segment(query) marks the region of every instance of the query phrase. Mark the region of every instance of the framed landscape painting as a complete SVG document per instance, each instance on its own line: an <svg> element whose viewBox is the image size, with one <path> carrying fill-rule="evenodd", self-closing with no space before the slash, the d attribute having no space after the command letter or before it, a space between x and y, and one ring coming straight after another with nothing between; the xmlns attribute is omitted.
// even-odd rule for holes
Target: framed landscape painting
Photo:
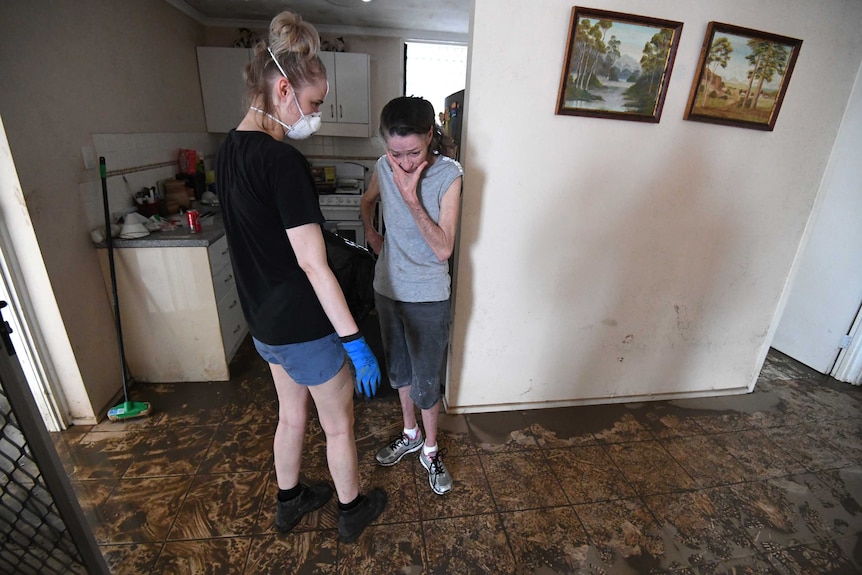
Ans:
<svg viewBox="0 0 862 575"><path fill-rule="evenodd" d="M692 86L684 119L770 131L774 128L802 42L800 40L716 22L709 22L697 72Z"/></svg>
<svg viewBox="0 0 862 575"><path fill-rule="evenodd" d="M660 117L683 24L678 22L621 13L577 7L573 7L570 27L556 110L556 114L599 117L657 123Z"/></svg>

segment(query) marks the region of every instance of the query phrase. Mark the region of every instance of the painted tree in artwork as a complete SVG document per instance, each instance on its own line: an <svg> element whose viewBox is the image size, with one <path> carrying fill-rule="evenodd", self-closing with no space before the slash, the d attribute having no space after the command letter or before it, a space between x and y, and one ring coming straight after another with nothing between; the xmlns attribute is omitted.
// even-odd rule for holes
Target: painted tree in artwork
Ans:
<svg viewBox="0 0 862 575"><path fill-rule="evenodd" d="M607 79L611 81L611 72L615 63L621 56L619 48L621 44L620 40L613 34L607 44Z"/></svg>
<svg viewBox="0 0 862 575"><path fill-rule="evenodd" d="M673 32L667 29L663 29L653 35L650 41L645 44L640 62L643 72L648 78L648 89L650 93L657 94L658 90L658 86L663 75L668 54L673 37Z"/></svg>
<svg viewBox="0 0 862 575"><path fill-rule="evenodd" d="M666 67L673 39L673 31L669 29L661 29L653 35L649 41L645 43L640 61L641 73L625 93L627 108L644 113L654 113L658 103L657 99Z"/></svg>
<svg viewBox="0 0 862 575"><path fill-rule="evenodd" d="M608 20L599 20L595 26L590 30L593 38L594 51L592 63L587 81L587 85L583 86L584 89L588 89L590 80L595 76L597 67L601 59L608 52L608 47L605 42L605 38L608 30L612 27L612 23Z"/></svg>
<svg viewBox="0 0 862 575"><path fill-rule="evenodd" d="M572 56L572 65L570 70L571 78L574 81L578 79L587 57L590 38L590 29L591 25L589 20L583 19L578 22L574 40Z"/></svg>
<svg viewBox="0 0 862 575"><path fill-rule="evenodd" d="M702 106L706 106L708 97L710 84L715 76L716 71L718 67L725 68L727 67L733 48L730 40L726 37L722 37L714 40L711 45L706 61L707 72L702 79L703 85L703 97Z"/></svg>
<svg viewBox="0 0 862 575"><path fill-rule="evenodd" d="M604 41L607 30L611 28L612 22L605 20L598 20L594 25L587 18L578 22L573 51L575 56L571 72L573 77L576 81L576 87L585 91L589 89L601 59L607 52L608 48Z"/></svg>
<svg viewBox="0 0 862 575"><path fill-rule="evenodd" d="M747 44L752 52L745 57L751 65L748 74L749 82L747 92L742 102L744 108L756 109L757 104L762 92L763 83L772 81L775 74L784 75L790 54L787 46L766 40L750 39ZM757 82L756 88L752 88L756 80Z"/></svg>

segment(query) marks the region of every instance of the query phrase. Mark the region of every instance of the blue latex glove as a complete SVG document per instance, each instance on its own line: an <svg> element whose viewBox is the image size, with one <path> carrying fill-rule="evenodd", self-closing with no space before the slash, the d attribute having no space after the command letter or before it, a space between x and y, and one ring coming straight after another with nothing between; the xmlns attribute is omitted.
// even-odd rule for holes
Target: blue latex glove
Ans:
<svg viewBox="0 0 862 575"><path fill-rule="evenodd" d="M347 342L342 343L354 367L355 377L355 386L356 392L360 395L364 395L369 398L373 397L376 393L380 380L380 369L376 358L363 337Z"/></svg>

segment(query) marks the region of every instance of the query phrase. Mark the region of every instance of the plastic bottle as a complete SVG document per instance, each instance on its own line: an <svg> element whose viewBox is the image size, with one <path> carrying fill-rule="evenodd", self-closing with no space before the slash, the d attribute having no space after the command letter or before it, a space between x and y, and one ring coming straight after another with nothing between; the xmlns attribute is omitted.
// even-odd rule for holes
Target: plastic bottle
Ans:
<svg viewBox="0 0 862 575"><path fill-rule="evenodd" d="M206 190L206 178L204 158L202 152L197 152L197 160L195 172L195 195L198 200L202 199L203 194Z"/></svg>

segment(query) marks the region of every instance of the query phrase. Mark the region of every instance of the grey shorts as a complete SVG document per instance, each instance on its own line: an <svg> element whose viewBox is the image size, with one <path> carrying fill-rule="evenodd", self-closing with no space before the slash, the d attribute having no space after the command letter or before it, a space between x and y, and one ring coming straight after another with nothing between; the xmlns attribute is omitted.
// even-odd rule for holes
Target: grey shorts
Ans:
<svg viewBox="0 0 862 575"><path fill-rule="evenodd" d="M451 317L449 301L412 303L395 301L375 292L375 301L380 323L385 358L391 387L397 389L410 386L410 396L415 405L422 409L430 409L439 402L446 361Z"/></svg>
<svg viewBox="0 0 862 575"><path fill-rule="evenodd" d="M253 342L260 356L269 363L281 365L292 379L299 384L309 386L319 385L333 378L343 366L347 356L343 346L337 334L333 333L327 336L313 341L280 345L270 345L253 338Z"/></svg>

